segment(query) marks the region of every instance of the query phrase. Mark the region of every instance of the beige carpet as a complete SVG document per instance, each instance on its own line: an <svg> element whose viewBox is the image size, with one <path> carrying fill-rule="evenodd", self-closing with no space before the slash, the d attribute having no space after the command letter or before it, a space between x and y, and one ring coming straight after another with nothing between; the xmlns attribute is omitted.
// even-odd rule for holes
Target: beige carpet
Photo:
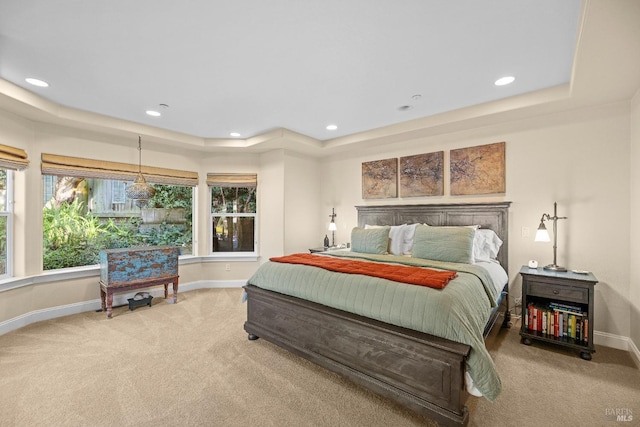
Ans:
<svg viewBox="0 0 640 427"><path fill-rule="evenodd" d="M179 303L174 305L155 298L153 306L129 311L127 307L114 308L114 319L107 320L104 313L89 312L34 324L0 337L0 426L413 426L432 425L429 421L262 340L249 342L242 328L246 306L240 302L241 289L204 289L179 294ZM634 420L623 425L640 425L640 373L627 352L598 347L591 363L580 359L574 352L536 344L530 347L519 344L517 328L492 335L488 342L503 381L503 394L492 404L483 399L469 398L472 426L585 426L620 425L607 411L613 409L631 410Z"/></svg>

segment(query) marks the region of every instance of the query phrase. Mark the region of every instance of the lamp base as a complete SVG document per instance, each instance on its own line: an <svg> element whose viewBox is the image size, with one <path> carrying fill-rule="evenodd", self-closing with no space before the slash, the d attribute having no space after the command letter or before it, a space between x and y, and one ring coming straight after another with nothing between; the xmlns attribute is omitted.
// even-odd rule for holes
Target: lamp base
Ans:
<svg viewBox="0 0 640 427"><path fill-rule="evenodd" d="M567 268L553 264L551 264L544 267L545 270L549 270L559 272L566 272L567 270Z"/></svg>

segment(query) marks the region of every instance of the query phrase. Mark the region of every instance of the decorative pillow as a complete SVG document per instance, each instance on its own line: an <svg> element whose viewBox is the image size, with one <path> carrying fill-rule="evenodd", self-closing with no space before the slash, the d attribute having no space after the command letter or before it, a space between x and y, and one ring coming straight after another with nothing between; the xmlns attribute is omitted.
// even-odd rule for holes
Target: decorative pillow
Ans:
<svg viewBox="0 0 640 427"><path fill-rule="evenodd" d="M490 261L496 259L501 246L503 242L492 229L477 229L474 241L474 261Z"/></svg>
<svg viewBox="0 0 640 427"><path fill-rule="evenodd" d="M421 224L416 226L412 254L413 257L449 262L466 263L473 263L473 244L476 231L474 227L433 227Z"/></svg>
<svg viewBox="0 0 640 427"><path fill-rule="evenodd" d="M374 254L388 254L387 250L389 237L390 227L388 226L383 226L379 228L364 229L357 227L353 228L351 235L351 250L355 252Z"/></svg>
<svg viewBox="0 0 640 427"><path fill-rule="evenodd" d="M390 226L388 247L388 252L394 255L403 255L403 251L405 236L405 231L408 225L404 224L405 225L394 226ZM370 229L374 229L378 228L389 227L389 226L383 226L371 225L365 224L365 230Z"/></svg>

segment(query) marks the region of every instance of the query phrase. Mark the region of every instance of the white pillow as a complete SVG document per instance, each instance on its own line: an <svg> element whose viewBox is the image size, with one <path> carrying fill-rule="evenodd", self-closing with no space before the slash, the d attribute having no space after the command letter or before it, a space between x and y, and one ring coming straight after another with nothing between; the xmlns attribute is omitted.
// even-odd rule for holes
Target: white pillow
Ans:
<svg viewBox="0 0 640 427"><path fill-rule="evenodd" d="M390 254L395 255L403 255L403 251L405 246L405 232L407 228L406 224L396 226L391 226L389 234L389 245L388 250ZM365 224L365 229L381 228L385 226L370 225Z"/></svg>
<svg viewBox="0 0 640 427"><path fill-rule="evenodd" d="M474 240L474 262L483 261L489 261L497 259L498 253L503 242L492 229L477 229Z"/></svg>
<svg viewBox="0 0 640 427"><path fill-rule="evenodd" d="M403 250L403 254L410 255L412 251L414 243L414 238L416 227L419 224L415 223L414 224L410 224L406 226L404 238Z"/></svg>

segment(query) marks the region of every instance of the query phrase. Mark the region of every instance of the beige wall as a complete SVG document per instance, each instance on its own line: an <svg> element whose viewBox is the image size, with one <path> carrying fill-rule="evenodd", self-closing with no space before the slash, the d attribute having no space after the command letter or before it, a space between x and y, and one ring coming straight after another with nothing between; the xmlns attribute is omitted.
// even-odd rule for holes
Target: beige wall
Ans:
<svg viewBox="0 0 640 427"><path fill-rule="evenodd" d="M284 253L306 252L311 247L321 246L324 236L322 232L318 233L316 226L320 221L323 211L320 206L320 196L321 175L319 171L319 165L317 160L291 152L285 154L284 165L284 193L285 197L284 204Z"/></svg>
<svg viewBox="0 0 640 427"><path fill-rule="evenodd" d="M631 133L630 137L631 145L630 165L631 175L631 182L630 201L631 205L630 216L630 267L630 293L629 297L630 303L630 336L631 340L636 346L640 346L640 226L637 219L640 218L640 168L638 167L640 164L640 91L638 91L632 100L631 105Z"/></svg>
<svg viewBox="0 0 640 427"><path fill-rule="evenodd" d="M537 259L543 266L552 262L552 243L533 243L533 237L542 213L553 213L553 202L558 201L559 216L570 217L559 223L558 263L573 269L592 270L600 282L596 287L595 330L625 337L629 337L629 181L630 177L629 152L629 103L621 103L533 118L465 131L448 133L428 138L402 141L385 147L378 147L325 159L322 165L323 175L322 200L334 203L339 214L338 237L340 241L348 240L351 228L357 225L356 204L512 201L509 222L510 238L510 277L513 295L521 295L521 281L516 272L530 259ZM448 166L448 150L490 143L506 141L506 170L507 192L503 195L468 197L449 197L448 171L445 172L445 197L378 200L363 200L361 194L361 162L445 150L445 161ZM529 228L529 238L522 237L522 227Z"/></svg>
<svg viewBox="0 0 640 427"><path fill-rule="evenodd" d="M319 219L319 193L320 187L318 161L313 158L281 149L276 149L260 156L259 195L260 253L262 262L273 256L296 252L303 252L321 243L323 235L319 236L317 226Z"/></svg>
<svg viewBox="0 0 640 427"><path fill-rule="evenodd" d="M285 229L285 214L284 210L285 198L284 190L285 174L284 166L285 162L285 154L283 150L275 150L260 156L261 172L258 178L258 188L260 224L259 235L260 253L263 259L268 259L268 257L283 254L285 247L283 230Z"/></svg>

